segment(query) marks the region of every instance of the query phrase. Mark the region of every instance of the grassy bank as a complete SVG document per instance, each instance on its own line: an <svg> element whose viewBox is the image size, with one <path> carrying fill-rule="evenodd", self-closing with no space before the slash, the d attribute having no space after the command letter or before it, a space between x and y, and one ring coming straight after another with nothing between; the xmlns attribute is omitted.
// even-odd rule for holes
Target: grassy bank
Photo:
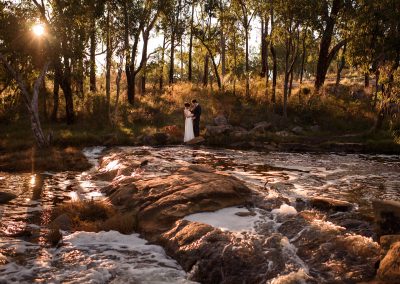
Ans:
<svg viewBox="0 0 400 284"><path fill-rule="evenodd" d="M354 82L348 82L340 86L337 94L333 95L333 86L328 84L320 94L313 94L311 83L294 87L288 103L288 118L286 119L281 115L283 107L281 90L283 86L278 85L277 102L274 108L271 102L271 94L265 92L264 83L261 79L252 81L251 97L245 97L243 87L240 83L234 91L231 87L219 92L217 88L185 83L181 83L165 88L162 93L156 90L149 90L144 96L137 95L135 107L127 105L123 96L115 124L111 125L103 103L98 94L87 95L84 100L76 99L76 122L72 126L61 122L51 122L42 115L43 130L52 137L52 144L58 147L79 147L95 145L136 145L138 136L161 132L169 132L172 126L177 143L183 135L183 103L195 98L199 101L203 110L202 121L203 135L205 125L213 123L213 118L222 113L232 125L251 129L255 122L266 121L271 122L275 129L289 131L295 127L302 127L302 134L283 137L272 134L262 140L279 143L325 143L329 149L329 143L365 143L371 151L396 152L399 148L399 139L395 134L393 122L386 121L381 132L373 133L369 131L373 126L377 112L371 107L373 98L371 91ZM10 118L6 123L0 123L0 152L7 152L30 148L34 143L28 119L24 115ZM64 116L60 105L60 117Z"/></svg>

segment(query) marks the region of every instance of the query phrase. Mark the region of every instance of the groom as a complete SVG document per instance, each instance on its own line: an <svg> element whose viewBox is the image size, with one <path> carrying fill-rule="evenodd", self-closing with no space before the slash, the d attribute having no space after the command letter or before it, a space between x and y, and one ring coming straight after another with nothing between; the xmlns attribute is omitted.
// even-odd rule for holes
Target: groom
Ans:
<svg viewBox="0 0 400 284"><path fill-rule="evenodd" d="M193 114L194 115L193 120L193 128L195 137L198 137L200 132L200 125L199 127L200 121L201 111L201 107L195 98L192 101L193 107L191 111Z"/></svg>

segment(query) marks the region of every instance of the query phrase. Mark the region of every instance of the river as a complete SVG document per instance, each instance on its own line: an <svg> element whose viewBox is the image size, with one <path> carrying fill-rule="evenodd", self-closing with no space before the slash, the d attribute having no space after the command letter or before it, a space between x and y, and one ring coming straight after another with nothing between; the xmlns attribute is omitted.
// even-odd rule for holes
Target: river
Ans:
<svg viewBox="0 0 400 284"><path fill-rule="evenodd" d="M69 233L63 232L63 244L57 247L51 247L43 240L51 209L60 202L77 199L104 199L99 189L108 183L93 179L99 157L119 152L136 157L149 159L150 163L142 176L167 175L169 169L192 164L205 164L240 179L267 202L278 198L286 200L286 204L278 206L271 211L261 208L254 208L251 216L239 217L236 213L245 209L235 207L223 209L212 213L200 213L185 217L189 220L199 221L238 234L258 237L278 233L284 236L281 241L288 269L272 279L264 279L270 283L290 283L295 280L314 283L316 279L340 281L343 271L362 274L366 269L362 260L350 260L338 253L352 248L359 250L360 256L378 248L370 221L373 215L371 205L372 199L400 200L400 156L329 153L300 153L264 152L185 147L181 146L160 148L140 147L122 147L103 152L103 147L86 148L84 152L94 167L86 172L75 172L22 174L0 173L0 191L14 193L18 197L5 204L0 204L0 283L191 283L190 277L176 261L167 256L162 247L148 244L138 234L124 235L114 231L94 233L82 232ZM322 196L347 201L355 205L351 213L327 214L311 211L310 223L300 228L287 228L288 217L300 213L302 204L314 196ZM324 242L334 256L321 264L321 248L310 248L310 239L315 238L316 227L320 238L341 236ZM357 229L344 231L343 219L359 221ZM330 275L335 268L338 275ZM335 255L335 249L341 246Z"/></svg>

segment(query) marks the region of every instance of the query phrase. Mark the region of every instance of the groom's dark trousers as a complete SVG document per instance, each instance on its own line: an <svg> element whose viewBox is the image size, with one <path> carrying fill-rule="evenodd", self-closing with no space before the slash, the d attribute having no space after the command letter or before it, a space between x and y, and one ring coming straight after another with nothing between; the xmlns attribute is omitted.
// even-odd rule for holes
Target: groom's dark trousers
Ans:
<svg viewBox="0 0 400 284"><path fill-rule="evenodd" d="M201 111L201 107L202 106L198 105L193 109L193 114L195 118L193 121L193 128L195 137L198 137L200 134L200 121Z"/></svg>

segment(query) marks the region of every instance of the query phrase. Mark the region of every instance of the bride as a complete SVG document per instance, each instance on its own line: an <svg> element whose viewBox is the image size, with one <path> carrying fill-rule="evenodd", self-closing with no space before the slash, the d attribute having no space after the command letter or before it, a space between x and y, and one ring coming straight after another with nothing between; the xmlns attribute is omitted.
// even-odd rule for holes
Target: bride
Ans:
<svg viewBox="0 0 400 284"><path fill-rule="evenodd" d="M194 134L193 125L193 115L191 112L189 103L185 103L184 105L185 107L184 111L185 121L185 125L184 142L187 142L195 138Z"/></svg>

